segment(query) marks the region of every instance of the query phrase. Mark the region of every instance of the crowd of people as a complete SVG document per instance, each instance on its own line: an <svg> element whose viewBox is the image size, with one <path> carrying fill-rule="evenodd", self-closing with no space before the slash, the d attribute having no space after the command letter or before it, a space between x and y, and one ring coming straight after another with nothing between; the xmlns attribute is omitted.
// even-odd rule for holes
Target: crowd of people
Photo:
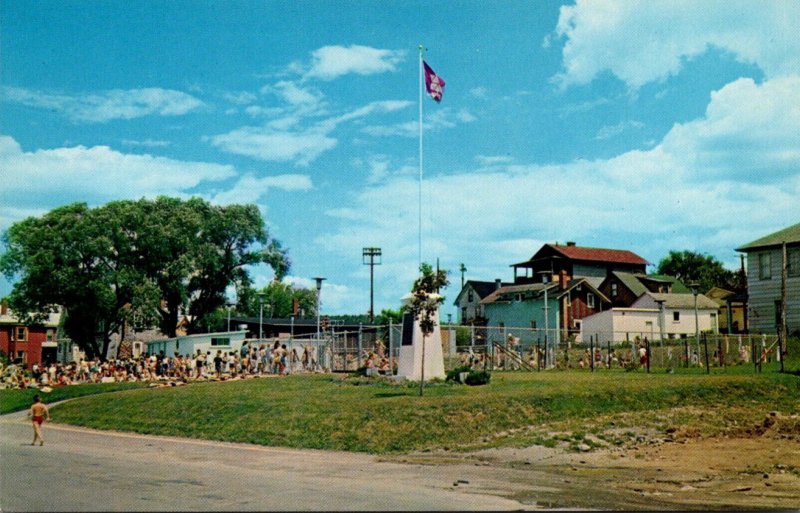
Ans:
<svg viewBox="0 0 800 513"><path fill-rule="evenodd" d="M8 388L26 389L88 383L151 381L180 381L220 379L269 375L284 375L294 372L318 372L323 370L318 361L315 346L289 347L277 341L272 346L245 343L239 351L197 351L193 354L182 355L176 352L171 357L162 352L150 354L146 353L136 357L110 359L105 361L98 359L84 359L71 363L52 362L40 365L34 363L28 371L18 364L0 368L1 386Z"/></svg>

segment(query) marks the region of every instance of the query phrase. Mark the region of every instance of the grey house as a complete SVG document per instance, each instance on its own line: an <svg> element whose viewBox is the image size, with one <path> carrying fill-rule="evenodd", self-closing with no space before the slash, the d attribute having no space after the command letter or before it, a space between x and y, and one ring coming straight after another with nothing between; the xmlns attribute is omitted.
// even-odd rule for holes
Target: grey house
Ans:
<svg viewBox="0 0 800 513"><path fill-rule="evenodd" d="M788 333L793 334L800 332L800 222L742 246L736 250L745 253L747 257L748 324L752 333L775 333L779 325L780 313L783 258L782 244L786 244L786 264L788 268L786 314Z"/></svg>

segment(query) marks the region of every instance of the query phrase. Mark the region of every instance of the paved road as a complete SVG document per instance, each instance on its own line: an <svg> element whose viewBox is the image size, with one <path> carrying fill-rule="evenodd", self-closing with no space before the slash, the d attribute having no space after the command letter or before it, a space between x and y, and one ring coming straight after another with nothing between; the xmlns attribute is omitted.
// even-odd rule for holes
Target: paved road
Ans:
<svg viewBox="0 0 800 513"><path fill-rule="evenodd" d="M335 452L270 448L245 444L235 444L97 431L49 423L44 426L45 446L31 447L32 429L23 412L0 416L0 511L127 511L358 510L505 510L527 508L516 501L494 495L499 487L483 468L465 465L431 466L381 462L369 455ZM460 479L469 482L453 486Z"/></svg>

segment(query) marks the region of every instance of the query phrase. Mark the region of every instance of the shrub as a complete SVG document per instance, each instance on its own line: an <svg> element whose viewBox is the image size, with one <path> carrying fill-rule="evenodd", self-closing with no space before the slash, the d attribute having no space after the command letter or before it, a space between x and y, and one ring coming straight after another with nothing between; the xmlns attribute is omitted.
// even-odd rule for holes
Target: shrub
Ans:
<svg viewBox="0 0 800 513"><path fill-rule="evenodd" d="M457 367L449 371L446 376L445 382L451 382L449 381L459 382L459 374L463 372L467 372L468 373L472 371L471 366L465 365L463 366Z"/></svg>
<svg viewBox="0 0 800 513"><path fill-rule="evenodd" d="M488 384L491 376L489 372L485 371L471 371L467 376L465 382L467 385L474 386Z"/></svg>

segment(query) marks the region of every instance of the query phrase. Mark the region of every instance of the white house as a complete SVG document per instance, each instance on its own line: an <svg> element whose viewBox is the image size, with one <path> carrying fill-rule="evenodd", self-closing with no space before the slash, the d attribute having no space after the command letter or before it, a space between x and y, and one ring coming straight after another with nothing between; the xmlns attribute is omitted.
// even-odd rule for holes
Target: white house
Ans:
<svg viewBox="0 0 800 513"><path fill-rule="evenodd" d="M697 327L695 323L695 296L691 294L679 294L645 293L629 307L617 307L585 317L581 325L582 337L585 343L591 339L601 342L623 342L638 337L642 338L647 337L651 340L660 338L661 328L659 317L663 318L663 330L665 338L683 338L689 336L694 336L696 329L700 332L717 330L717 311L718 305L700 293L697 297Z"/></svg>

